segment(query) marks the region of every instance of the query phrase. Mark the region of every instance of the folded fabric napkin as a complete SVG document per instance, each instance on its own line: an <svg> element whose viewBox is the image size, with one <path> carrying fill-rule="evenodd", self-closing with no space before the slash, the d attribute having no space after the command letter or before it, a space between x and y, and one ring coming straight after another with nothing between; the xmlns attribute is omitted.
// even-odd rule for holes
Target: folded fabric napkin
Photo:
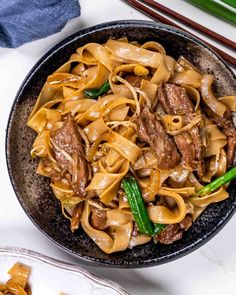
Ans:
<svg viewBox="0 0 236 295"><path fill-rule="evenodd" d="M0 0L0 47L17 47L27 42L48 36L61 30L66 25L67 21L80 15L80 6L78 0Z"/></svg>

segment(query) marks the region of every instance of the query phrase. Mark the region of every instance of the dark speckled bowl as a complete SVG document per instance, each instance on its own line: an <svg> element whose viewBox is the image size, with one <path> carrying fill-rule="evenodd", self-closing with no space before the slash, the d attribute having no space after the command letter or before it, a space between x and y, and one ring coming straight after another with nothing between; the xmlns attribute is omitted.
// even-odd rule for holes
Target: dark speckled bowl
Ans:
<svg viewBox="0 0 236 295"><path fill-rule="evenodd" d="M39 93L48 75L69 59L70 55L79 47L89 42L103 43L109 38L118 38L126 36L131 40L136 40L141 43L150 40L159 41L166 49L168 54L177 59L179 55L183 55L204 72L213 73L216 78L216 91L219 96L236 93L235 76L219 56L201 42L183 32L168 26L153 22L139 21L121 21L98 25L78 32L64 40L49 51L33 68L23 83L17 95L11 111L7 129L6 146L7 163L12 184L19 201L29 217L44 234L59 247L76 257L103 265L131 268L138 267L145 267L165 263L185 255L198 248L215 235L227 222L233 214L236 208L236 189L235 182L229 186L230 197L226 201L209 206L186 233L182 239L170 245L155 245L151 243L122 252L109 255L102 252L82 230L72 234L70 230L68 221L62 216L59 203L55 198L49 186L49 182L46 178L36 175L35 170L38 163L38 159L32 159L29 153L36 134L26 126L27 119Z"/></svg>

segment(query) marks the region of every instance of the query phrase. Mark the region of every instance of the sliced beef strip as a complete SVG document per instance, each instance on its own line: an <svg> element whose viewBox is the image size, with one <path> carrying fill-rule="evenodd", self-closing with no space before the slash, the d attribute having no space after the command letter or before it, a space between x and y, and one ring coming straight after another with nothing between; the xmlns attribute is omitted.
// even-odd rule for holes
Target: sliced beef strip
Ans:
<svg viewBox="0 0 236 295"><path fill-rule="evenodd" d="M227 164L228 168L232 166L235 156L236 140L236 133L234 137L228 137L227 148Z"/></svg>
<svg viewBox="0 0 236 295"><path fill-rule="evenodd" d="M232 164L235 156L236 140L236 131L235 127L233 123L231 112L229 108L226 108L226 111L223 116L220 116L213 112L209 107L205 106L204 106L208 118L216 124L220 128L221 128L228 138L227 149L227 165L229 168Z"/></svg>
<svg viewBox="0 0 236 295"><path fill-rule="evenodd" d="M158 102L160 102L160 103L163 108L165 112L165 113L169 114L173 114L174 111L173 110L168 100L167 95L165 89L165 84L161 83L159 86L157 94L158 96Z"/></svg>
<svg viewBox="0 0 236 295"><path fill-rule="evenodd" d="M166 83L159 86L158 93L158 98L160 103L164 109L166 113L174 115L179 115L183 116L184 123L187 124L193 119L194 113L194 107L187 95L185 88L177 85L171 84ZM182 156L182 160L184 165L198 171L199 177L203 176L204 172L204 164L202 160L202 146L199 129L196 125L192 129L187 132L184 132L174 137L178 148Z"/></svg>
<svg viewBox="0 0 236 295"><path fill-rule="evenodd" d="M91 217L91 225L95 228L99 230L103 230L107 228L107 216L106 211L93 207L92 206L91 212L92 210Z"/></svg>
<svg viewBox="0 0 236 295"><path fill-rule="evenodd" d="M58 166L60 167L65 175L68 175L72 177L67 177L67 179L70 179L73 191L80 196L83 197L86 195L85 188L88 178L88 168L83 149L82 140L78 128L71 115L69 114L63 123L61 127L56 130L52 130L50 137L53 149ZM74 161L75 165L71 163Z"/></svg>
<svg viewBox="0 0 236 295"><path fill-rule="evenodd" d="M205 106L204 105L207 117L221 128L222 128L227 136L231 136L231 137L235 136L235 132L236 132L234 124L233 124L231 112L229 108L226 108L226 110L223 116L220 116L213 112L209 107Z"/></svg>
<svg viewBox="0 0 236 295"><path fill-rule="evenodd" d="M158 90L158 97L166 113L171 114L179 115L183 115L190 114L194 112L194 108L193 105L187 95L185 88L174 84L164 83L166 84L161 84Z"/></svg>
<svg viewBox="0 0 236 295"><path fill-rule="evenodd" d="M183 236L184 231L188 230L189 228L192 224L192 219L191 215L186 215L185 217L180 223L167 225L163 231L154 239L157 241L158 241L163 244L170 244L182 238Z"/></svg>
<svg viewBox="0 0 236 295"><path fill-rule="evenodd" d="M181 230L179 225L177 224L171 224L166 227L155 240L158 241L163 244L169 244L173 243L173 242L181 239L183 235L183 231Z"/></svg>
<svg viewBox="0 0 236 295"><path fill-rule="evenodd" d="M183 220L179 223L180 228L185 231L187 231L191 226L193 222L192 217L190 214L187 214Z"/></svg>
<svg viewBox="0 0 236 295"><path fill-rule="evenodd" d="M196 157L198 159L200 159L202 155L202 144L200 135L200 131L198 126L194 126L188 131L192 138L194 143L195 143L195 147ZM184 117L185 122L186 124L190 123L193 119L195 115L196 114L192 113L190 114L186 114Z"/></svg>
<svg viewBox="0 0 236 295"><path fill-rule="evenodd" d="M136 121L138 129L138 138L142 141L150 145L151 148L155 154L157 158L157 164L160 169L170 169L178 165L180 161L180 157L173 139L167 135L163 128L161 124L156 117L146 105L145 105L140 115L138 116Z"/></svg>
<svg viewBox="0 0 236 295"><path fill-rule="evenodd" d="M182 156L182 160L185 166L186 166L191 169L191 168L196 169L197 167L196 155L195 146L191 137L188 132L182 132L181 134L174 136L176 144Z"/></svg>
<svg viewBox="0 0 236 295"><path fill-rule="evenodd" d="M125 79L134 87L140 87L142 79L144 78L139 76L138 76L131 74L132 75L128 75Z"/></svg>
<svg viewBox="0 0 236 295"><path fill-rule="evenodd" d="M205 163L202 157L203 151L203 147L200 135L200 131L198 126L194 126L193 128L189 130L189 133L193 141L195 149L195 156L197 160L197 172L200 178L201 177L205 174Z"/></svg>

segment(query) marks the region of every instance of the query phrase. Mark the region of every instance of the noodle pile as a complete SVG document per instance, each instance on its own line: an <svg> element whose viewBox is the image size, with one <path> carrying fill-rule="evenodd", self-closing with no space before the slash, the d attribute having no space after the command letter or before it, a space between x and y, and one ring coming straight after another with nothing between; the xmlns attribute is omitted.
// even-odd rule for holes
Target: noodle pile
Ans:
<svg viewBox="0 0 236 295"><path fill-rule="evenodd" d="M152 222L168 225L180 224L188 216L194 221L209 204L227 199L228 194L224 186L212 193L200 198L194 195L204 184L225 173L228 167L227 158L227 136L219 126L204 114L203 104L205 104L219 116L223 116L227 108L235 112L235 96L228 96L217 99L212 92L213 75L202 74L187 60L181 56L177 61L167 55L164 48L156 42L150 42L140 45L136 42L130 42L126 39L114 40L109 39L104 45L89 43L77 49L67 62L47 78L28 121L28 126L38 133L31 151L33 157L41 157L36 173L51 178L51 187L62 208L62 212L70 221L71 231L77 230L80 226L102 251L109 253L125 250L150 241L152 237L140 235L121 183L122 179L127 175L133 175L139 184L149 217ZM161 169L157 163L157 157L149 145L138 138L137 118L142 115L144 106L151 109L169 137L173 139L196 128L200 129L201 160L205 168L201 176L192 168L180 161L178 165L170 169ZM195 109L190 120L186 121L183 114L167 114L159 106L158 96L159 86L169 83L183 87ZM67 150L62 150L55 139L66 120L70 120L70 125L75 123L82 141L84 156L75 157ZM86 89L98 89L109 80L110 90L96 99L89 98L84 95ZM73 186L83 169L89 175L85 181L85 195ZM71 166L66 172L58 162L59 154L63 155L64 161Z"/></svg>
<svg viewBox="0 0 236 295"><path fill-rule="evenodd" d="M0 283L0 295L6 295L4 294L15 295L31 295L32 293L30 288L28 284L28 280L30 275L31 269L27 266L21 263L16 262L11 268L8 272L8 274L12 277L4 284Z"/></svg>

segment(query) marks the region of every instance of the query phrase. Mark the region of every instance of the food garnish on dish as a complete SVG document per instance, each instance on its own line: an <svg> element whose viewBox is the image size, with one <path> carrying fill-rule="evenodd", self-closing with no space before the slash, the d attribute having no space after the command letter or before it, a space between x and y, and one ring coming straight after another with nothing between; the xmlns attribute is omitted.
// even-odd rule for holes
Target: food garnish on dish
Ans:
<svg viewBox="0 0 236 295"><path fill-rule="evenodd" d="M63 215L70 220L70 227L73 232L81 226L90 238L106 253L121 251L152 241L168 244L182 238L184 233L209 204L228 199L227 185L236 175L236 168L232 168L236 141L236 132L232 119L231 112L236 110L235 95L231 93L224 97L216 98L213 91L214 76L206 73L200 73L197 68L181 55L176 62L173 57L166 55L165 49L159 43L150 41L141 45L136 42L129 42L126 38L117 40L109 39L105 44L89 43L77 49L70 59L55 72L48 76L28 121L28 126L38 132L30 154L34 157L40 157L37 173L50 178L52 190L61 204Z"/></svg>

